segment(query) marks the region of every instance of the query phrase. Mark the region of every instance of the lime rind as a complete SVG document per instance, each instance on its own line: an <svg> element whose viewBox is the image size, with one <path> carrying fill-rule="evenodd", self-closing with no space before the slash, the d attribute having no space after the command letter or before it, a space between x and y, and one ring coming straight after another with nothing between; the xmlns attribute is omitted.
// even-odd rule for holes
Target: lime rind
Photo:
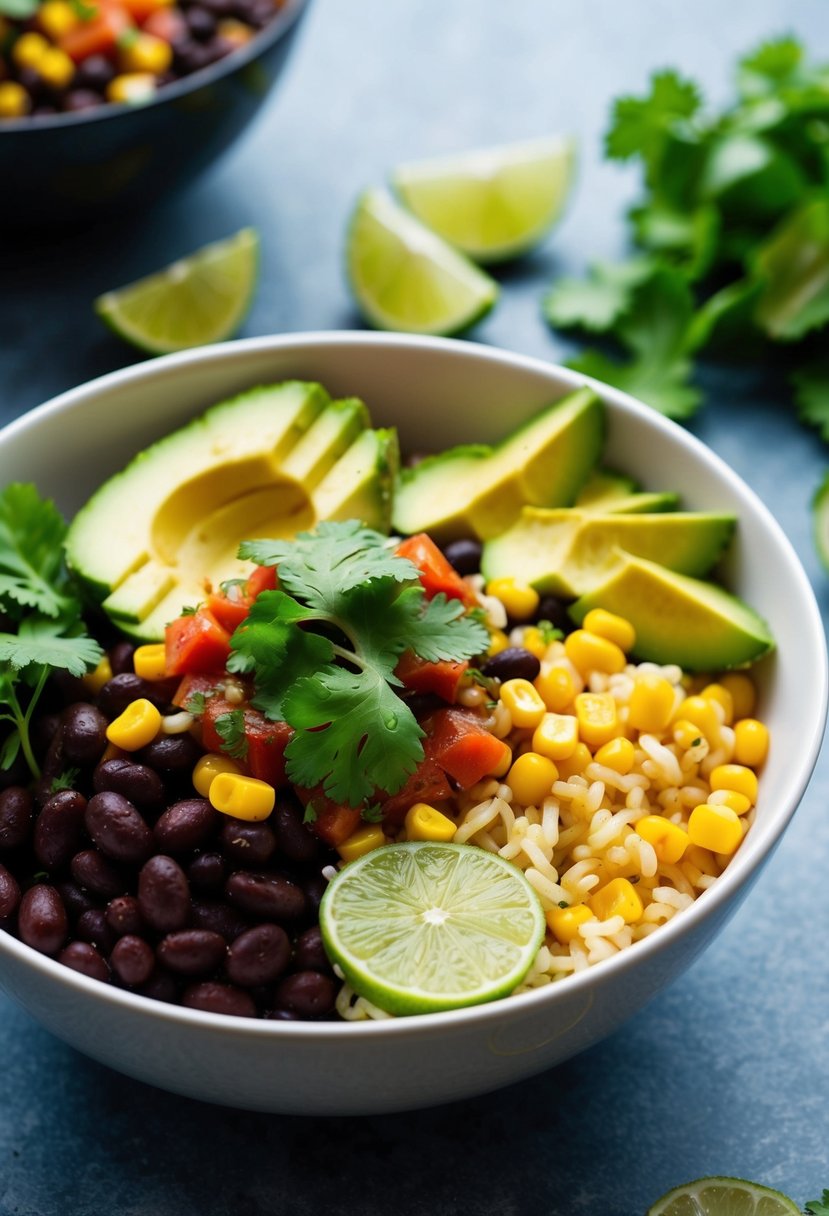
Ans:
<svg viewBox="0 0 829 1216"><path fill-rule="evenodd" d="M236 333L249 311L258 277L259 239L255 229L245 227L232 236L205 246L161 270L125 286L105 293L95 300L95 309L100 318L121 338L146 353L162 354L224 340Z"/></svg>
<svg viewBox="0 0 829 1216"><path fill-rule="evenodd" d="M648 1210L647 1216L801 1216L801 1209L783 1193L754 1182L726 1176L708 1176L676 1187L669 1191Z"/></svg>
<svg viewBox="0 0 829 1216"><path fill-rule="evenodd" d="M543 941L546 925L540 901L521 871L505 859L468 845L407 842L382 847L347 865L328 885L320 910L320 925L326 948L356 992L386 1012L402 1015L436 1012L487 1002L509 994L524 979Z"/></svg>
<svg viewBox="0 0 829 1216"><path fill-rule="evenodd" d="M401 200L415 216L445 240L477 262L484 264L509 260L536 246L560 219L574 178L575 146L571 139L561 136L550 136L398 165L392 174L392 185Z"/></svg>
<svg viewBox="0 0 829 1216"><path fill-rule="evenodd" d="M465 331L484 317L493 306L499 293L496 282L396 203L386 191L375 189L366 192L358 199L349 224L346 245L347 274L351 289L366 320L378 329L447 336Z"/></svg>

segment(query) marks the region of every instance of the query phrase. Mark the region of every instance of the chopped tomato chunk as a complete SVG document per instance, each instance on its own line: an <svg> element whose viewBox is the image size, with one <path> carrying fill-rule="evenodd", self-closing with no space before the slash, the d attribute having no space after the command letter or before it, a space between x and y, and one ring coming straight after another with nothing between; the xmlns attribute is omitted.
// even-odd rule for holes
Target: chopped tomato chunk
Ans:
<svg viewBox="0 0 829 1216"><path fill-rule="evenodd" d="M78 63L93 55L108 55L115 52L119 41L128 29L133 28L133 21L126 9L114 5L98 6L97 14L88 20L82 21L67 31L58 41L59 46L74 62Z"/></svg>
<svg viewBox="0 0 829 1216"><path fill-rule="evenodd" d="M397 555L409 559L418 569L427 597L431 598L442 591L448 599L456 598L467 604L475 603L475 596L469 587L431 539L425 532L407 538L398 545L396 551Z"/></svg>
<svg viewBox="0 0 829 1216"><path fill-rule="evenodd" d="M209 697L214 694L226 677L224 670L211 673L192 673L184 675L179 684L172 699L172 704L184 708L194 695L199 694Z"/></svg>
<svg viewBox="0 0 829 1216"><path fill-rule="evenodd" d="M311 789L296 787L295 791L305 808L312 804L312 816L309 816L309 827L318 838L333 847L337 847L359 828L361 821L361 810L335 802L323 793L322 784Z"/></svg>
<svg viewBox="0 0 829 1216"><path fill-rule="evenodd" d="M286 784L285 761L285 750L293 732L288 723L269 720L258 710L249 705L232 702L220 695L214 695L207 700L202 718L202 746L209 752L224 754L223 740L216 726L217 719L234 711L241 710L243 714L246 754L240 760L252 776L267 782L277 788Z"/></svg>
<svg viewBox="0 0 829 1216"><path fill-rule="evenodd" d="M453 792L445 772L434 759L428 755L428 740L424 740L424 749L427 753L415 771L407 780L404 786L395 794L382 799L381 805L383 820L398 827L402 823L408 810L418 802L433 803L444 801L452 796Z"/></svg>
<svg viewBox="0 0 829 1216"><path fill-rule="evenodd" d="M440 767L463 789L468 789L484 777L491 774L505 760L508 750L507 745L490 733L475 714L456 708L435 710L422 724L429 737L429 753Z"/></svg>
<svg viewBox="0 0 829 1216"><path fill-rule="evenodd" d="M227 594L223 592L214 592L209 595L206 602L206 606L212 613L219 623L231 634L242 624L249 614L250 608L250 602L244 593L237 596Z"/></svg>
<svg viewBox="0 0 829 1216"><path fill-rule="evenodd" d="M166 670L169 675L210 672L224 666L230 653L230 635L207 607L201 607L194 613L180 617L168 624L165 633Z"/></svg>
<svg viewBox="0 0 829 1216"><path fill-rule="evenodd" d="M277 589L277 571L275 566L257 566L247 579L245 590L246 596L251 603L262 591Z"/></svg>
<svg viewBox="0 0 829 1216"><path fill-rule="evenodd" d="M449 703L455 703L460 684L469 666L467 661L448 661L430 662L420 659L411 651L405 651L395 667L395 674L402 682L405 688L418 693L433 693Z"/></svg>

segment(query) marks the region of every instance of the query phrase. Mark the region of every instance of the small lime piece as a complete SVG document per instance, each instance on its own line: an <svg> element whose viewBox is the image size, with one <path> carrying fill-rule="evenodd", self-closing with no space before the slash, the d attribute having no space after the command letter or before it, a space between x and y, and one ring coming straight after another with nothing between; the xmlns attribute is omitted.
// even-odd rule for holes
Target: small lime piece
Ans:
<svg viewBox="0 0 829 1216"><path fill-rule="evenodd" d="M812 501L812 528L814 543L819 557L825 568L829 571L829 473L827 473L814 495Z"/></svg>
<svg viewBox="0 0 829 1216"><path fill-rule="evenodd" d="M249 310L257 278L259 239L255 229L245 228L228 238L206 245L158 272L121 288L107 292L94 301L97 313L121 338L142 350L156 355L225 340L236 332Z"/></svg>
<svg viewBox="0 0 829 1216"><path fill-rule="evenodd" d="M566 138L554 136L400 165L393 173L392 182L401 199L421 221L473 259L483 263L500 261L519 255L536 245L559 219L573 180L574 143Z"/></svg>
<svg viewBox="0 0 829 1216"><path fill-rule="evenodd" d="M491 309L499 292L495 282L396 203L385 191L376 189L365 192L358 201L349 224L346 251L347 269L352 290L367 321L377 328L426 334L445 335L457 333L471 326Z"/></svg>
<svg viewBox="0 0 829 1216"><path fill-rule="evenodd" d="M712 1176L699 1179L672 1189L648 1210L647 1216L801 1216L801 1209L782 1193L753 1182L729 1177Z"/></svg>
<svg viewBox="0 0 829 1216"><path fill-rule="evenodd" d="M452 843L410 842L380 847L349 864L329 883L320 907L320 925L326 949L357 993L389 1013L401 1015L435 1012L491 1001L509 994L526 975L545 936L545 919L538 897L520 870L505 859L474 846Z"/></svg>

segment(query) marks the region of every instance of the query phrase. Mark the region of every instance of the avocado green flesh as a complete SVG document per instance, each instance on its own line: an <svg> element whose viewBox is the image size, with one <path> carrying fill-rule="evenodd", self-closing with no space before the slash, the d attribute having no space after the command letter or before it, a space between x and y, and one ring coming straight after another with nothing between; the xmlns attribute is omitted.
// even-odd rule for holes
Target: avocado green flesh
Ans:
<svg viewBox="0 0 829 1216"><path fill-rule="evenodd" d="M281 473L298 481L308 490L313 490L348 448L369 425L370 421L367 409L363 402L356 398L332 401L316 419L282 463Z"/></svg>
<svg viewBox="0 0 829 1216"><path fill-rule="evenodd" d="M607 509L611 503L620 498L627 498L639 491L639 486L630 476L602 467L593 470L584 483L575 500L573 505L577 507Z"/></svg>
<svg viewBox="0 0 829 1216"><path fill-rule="evenodd" d="M600 399L589 389L579 389L545 409L494 448L481 445L459 447L427 459L403 474L395 492L393 522L395 530L405 534L427 531L438 542L465 536L487 539L506 530L518 516L523 505L556 506L571 503L599 457L604 435L604 411Z"/></svg>
<svg viewBox="0 0 829 1216"><path fill-rule="evenodd" d="M626 554L620 554L617 566L605 581L570 605L570 616L580 625L591 608L599 607L622 615L632 623L636 632L634 654L640 659L662 664L675 663L689 671L713 671L746 666L774 649L774 642L766 622L744 602L712 583L673 572L658 564Z"/></svg>
<svg viewBox="0 0 829 1216"><path fill-rule="evenodd" d="M399 450L396 430L391 427L365 431L333 467L316 489L313 497L314 507L318 518L335 520L358 519L367 526L381 532L388 532L391 521L393 489L399 466Z"/></svg>
<svg viewBox="0 0 829 1216"><path fill-rule="evenodd" d="M691 575L704 575L712 568L734 532L734 516L687 512L656 514L603 514L575 509L544 509L527 507L510 530L484 545L481 568L486 580L509 576L534 587L537 591L572 598L587 593L605 578L616 563L618 549L658 562L672 570Z"/></svg>

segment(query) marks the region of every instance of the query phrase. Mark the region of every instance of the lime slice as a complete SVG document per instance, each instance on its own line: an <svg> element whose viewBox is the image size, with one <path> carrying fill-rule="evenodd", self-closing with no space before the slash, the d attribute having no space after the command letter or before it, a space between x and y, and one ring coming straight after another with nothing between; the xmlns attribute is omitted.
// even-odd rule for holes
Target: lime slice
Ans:
<svg viewBox="0 0 829 1216"><path fill-rule="evenodd" d="M509 994L527 974L545 934L545 918L538 898L519 868L498 856L471 845L409 842L381 847L348 864L329 884L320 907L320 926L326 948L356 992L389 1013L402 1015L435 1012L490 1001Z"/></svg>
<svg viewBox="0 0 829 1216"><path fill-rule="evenodd" d="M819 557L825 568L829 571L829 473L827 473L814 495L812 501L812 529L815 546Z"/></svg>
<svg viewBox="0 0 829 1216"><path fill-rule="evenodd" d="M352 289L366 319L377 328L440 335L453 334L469 327L490 310L499 292L495 282L396 203L384 190L370 190L359 199L351 218L347 239L347 268Z"/></svg>
<svg viewBox="0 0 829 1216"><path fill-rule="evenodd" d="M535 246L560 217L573 178L574 142L562 137L549 137L398 166L392 175L393 184L403 202L429 227L478 262L493 262L513 257Z"/></svg>
<svg viewBox="0 0 829 1216"><path fill-rule="evenodd" d="M245 228L228 238L205 246L160 271L126 286L103 294L94 302L98 315L124 340L149 353L160 354L224 340L236 332L248 312L257 277L259 239L255 229Z"/></svg>
<svg viewBox="0 0 829 1216"><path fill-rule="evenodd" d="M647 1216L801 1216L801 1209L791 1200L780 1192L752 1182L734 1178L713 1176L702 1178L675 1188L670 1191L649 1209Z"/></svg>

